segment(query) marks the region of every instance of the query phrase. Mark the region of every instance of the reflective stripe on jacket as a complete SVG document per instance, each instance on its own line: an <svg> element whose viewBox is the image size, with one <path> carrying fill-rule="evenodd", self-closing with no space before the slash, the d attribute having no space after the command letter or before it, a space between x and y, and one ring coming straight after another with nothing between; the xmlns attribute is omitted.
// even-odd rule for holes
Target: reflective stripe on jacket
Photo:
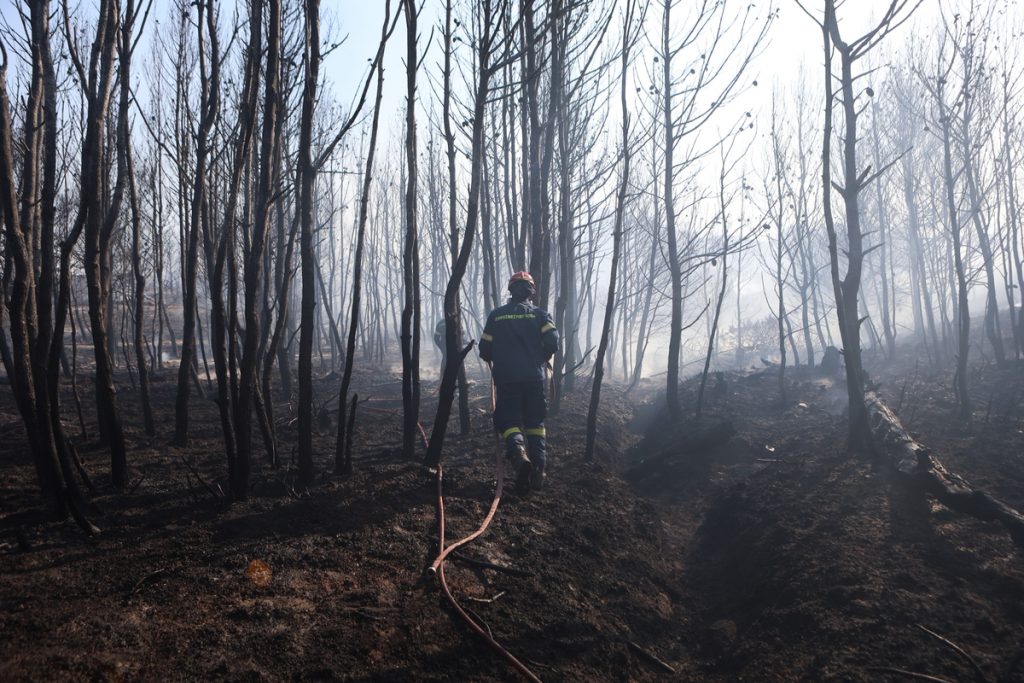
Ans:
<svg viewBox="0 0 1024 683"><path fill-rule="evenodd" d="M558 349L558 334L551 317L547 312L526 302L510 302L505 305L493 310L488 317L480 342L480 355L483 360L491 362L494 380L499 383L538 380L544 380L544 365Z"/></svg>

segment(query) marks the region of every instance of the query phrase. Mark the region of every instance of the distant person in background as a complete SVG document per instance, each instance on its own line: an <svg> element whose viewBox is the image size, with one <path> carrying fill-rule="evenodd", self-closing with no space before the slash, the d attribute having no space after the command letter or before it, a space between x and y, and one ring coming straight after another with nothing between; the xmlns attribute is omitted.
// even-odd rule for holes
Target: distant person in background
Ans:
<svg viewBox="0 0 1024 683"><path fill-rule="evenodd" d="M480 342L480 357L490 364L496 391L495 407L493 417L495 427L505 440L506 454L515 472L517 493L524 494L543 487L546 462L546 432L544 422L547 412L547 398L545 390L545 366L557 349L558 333L549 313L531 304L536 291L534 280L528 272L520 271L511 276L508 285L510 301L489 314Z"/></svg>
<svg viewBox="0 0 1024 683"><path fill-rule="evenodd" d="M440 375L443 375L447 360L446 329L445 319L442 317L436 324L433 336L433 340L435 344L439 349L442 357Z"/></svg>
<svg viewBox="0 0 1024 683"><path fill-rule="evenodd" d="M442 317L436 324L433 336L433 341L441 353L442 359L439 375L443 375L446 366L447 360L446 327L445 319ZM460 338L457 342L457 347L461 349L465 346L465 338Z"/></svg>

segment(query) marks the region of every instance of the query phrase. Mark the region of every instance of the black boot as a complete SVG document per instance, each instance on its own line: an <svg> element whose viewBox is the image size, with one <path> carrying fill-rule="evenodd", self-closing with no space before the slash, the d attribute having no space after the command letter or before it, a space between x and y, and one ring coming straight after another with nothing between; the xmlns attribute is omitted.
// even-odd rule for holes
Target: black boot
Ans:
<svg viewBox="0 0 1024 683"><path fill-rule="evenodd" d="M533 491L539 491L543 488L546 476L545 473L545 469L543 464L535 464L532 468L530 476L530 486Z"/></svg>
<svg viewBox="0 0 1024 683"><path fill-rule="evenodd" d="M529 493L531 485L531 476L533 468L524 446L520 443L511 444L506 452L509 461L512 469L515 475L516 492L521 495L525 495Z"/></svg>

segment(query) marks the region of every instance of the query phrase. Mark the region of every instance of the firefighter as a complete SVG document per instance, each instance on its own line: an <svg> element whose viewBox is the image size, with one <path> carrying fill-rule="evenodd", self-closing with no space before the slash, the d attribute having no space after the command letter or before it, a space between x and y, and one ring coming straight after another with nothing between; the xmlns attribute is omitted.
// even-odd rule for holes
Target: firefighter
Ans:
<svg viewBox="0 0 1024 683"><path fill-rule="evenodd" d="M508 284L510 301L489 314L480 342L480 357L490 364L496 392L493 420L497 430L505 441L506 453L515 474L517 492L524 494L543 487L546 461L546 435L544 423L547 411L547 398L545 390L545 367L558 347L558 333L549 314L531 303L536 291L534 280L528 272L520 271L512 275Z"/></svg>

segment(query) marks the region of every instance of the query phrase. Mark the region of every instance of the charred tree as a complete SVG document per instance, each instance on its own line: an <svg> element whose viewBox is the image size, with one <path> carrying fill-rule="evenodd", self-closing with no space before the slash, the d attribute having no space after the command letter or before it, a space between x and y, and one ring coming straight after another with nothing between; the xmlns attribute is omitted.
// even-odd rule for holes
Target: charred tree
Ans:
<svg viewBox="0 0 1024 683"><path fill-rule="evenodd" d="M359 207L355 253L353 257L351 308L342 379L339 392L338 413L338 427L334 470L336 474L352 474L351 454L357 395L353 395L351 406L348 410L351 418L346 420L348 397L355 357L356 339L360 324L360 312L363 282L362 274L366 227L368 217L380 114L380 106L383 93L383 49L387 42L391 8L389 0L385 0L385 16L375 69L376 77L376 94Z"/></svg>
<svg viewBox="0 0 1024 683"><path fill-rule="evenodd" d="M826 102L822 170L826 229L828 233L832 280L844 356L848 398L848 445L851 450L863 450L871 448L871 437L864 400L864 375L861 355L859 297L865 252L860 220L860 193L887 169L860 168L857 147L859 110L854 89L854 64L872 50L894 29L905 21L913 11L905 12L910 0L892 0L882 18L870 31L849 43L843 39L839 27L834 0L826 0L824 18L819 24L823 33L825 58ZM842 163L844 171L844 186L839 186L831 178L831 149L835 100L832 68L833 50L838 53L840 60L839 86L844 120ZM834 187L844 201L846 229L845 249L847 266L845 275L840 279L838 242L831 205L831 195ZM867 97L874 95L866 89Z"/></svg>
<svg viewBox="0 0 1024 683"><path fill-rule="evenodd" d="M907 432L894 412L873 394L868 394L866 400L876 441L888 451L888 462L902 481L933 497L952 510L964 513L982 520L1000 522L1007 530L1017 545L1024 548L1024 515L986 492L975 488L962 477L950 471L933 455L927 447L917 441Z"/></svg>
<svg viewBox="0 0 1024 683"><path fill-rule="evenodd" d="M458 199L456 179L456 171L455 138L451 123L452 119L451 105L452 93L452 40L453 36L452 23L452 0L447 0L445 5L444 58L442 92L442 112L448 172L448 211L450 256L453 264L457 261L459 248L458 219ZM468 384L465 371L465 366L460 364L458 376L460 433L464 435L470 432L470 416L468 400ZM462 315L457 316L458 327L455 332L456 338L460 342L464 337L462 326ZM462 311L461 291L457 291L455 306ZM490 252L490 245L486 239L484 245L485 260ZM492 266L490 282L494 282L494 270ZM485 238L487 235L487 224L485 219Z"/></svg>
<svg viewBox="0 0 1024 683"><path fill-rule="evenodd" d="M256 185L253 192L253 220L247 248L243 255L244 305L243 324L244 332L241 352L238 397L234 413L237 450L237 460L232 488L233 497L242 501L246 498L252 456L251 452L253 399L258 390L259 349L261 328L259 314L262 290L268 284L263 281L264 257L270 222L271 196L278 116L281 103L280 63L281 59L281 0L267 0L268 15L266 60L262 117L262 133L256 161ZM262 24L263 0L252 0L250 22L257 22L257 31ZM250 78L245 85L255 88L255 80L258 76L258 68L249 70ZM258 41L249 51L257 50L261 44L258 36L251 36L250 40ZM255 115L255 110L244 114L250 118ZM318 39L318 35L311 35L310 39ZM243 106L254 108L250 102Z"/></svg>
<svg viewBox="0 0 1024 683"><path fill-rule="evenodd" d="M200 71L200 119L197 136L188 223L185 229L183 261L182 302L184 319L179 360L175 409L175 430L172 444L183 447L187 445L189 424L189 398L194 364L197 360L196 339L198 300L197 288L198 280L199 246L202 230L203 207L207 204L206 192L208 163L211 145L210 135L219 113L219 100L211 85L214 76L219 73L219 60L210 60L207 65L204 12L213 12L205 0L196 0L198 55ZM179 167L179 174L185 170Z"/></svg>
<svg viewBox="0 0 1024 683"><path fill-rule="evenodd" d="M672 11L677 2L673 0L661 0L663 5L662 30L658 59L661 63L660 90L664 146L663 162L666 256L671 284L671 307L666 380L666 400L669 413L674 417L680 416L679 387L683 324L682 314L685 262L692 255L681 253L678 234L676 198L677 170L685 167L706 154L714 145L691 144L686 158L678 159L675 153L682 143L700 132L737 90L742 76L765 37L769 26L776 15L772 8L762 15L757 14L754 4L741 7L729 2L702 2L699 7L690 7L682 25L673 28ZM680 74L674 74L672 63L685 60Z"/></svg>
<svg viewBox="0 0 1024 683"><path fill-rule="evenodd" d="M730 242L728 226L727 203L725 178L726 174L725 160L723 155L721 171L719 177L719 220L722 226L721 266L720 289L709 334L708 343L696 402L695 415L698 419L702 416L705 390L712 358L715 346L719 322L728 284L727 258L730 246ZM716 260L712 260L712 266L717 265Z"/></svg>
<svg viewBox="0 0 1024 683"><path fill-rule="evenodd" d="M785 305L785 290L786 280L783 270L783 256L785 249L784 223L786 197L783 190L783 177L786 172L784 155L780 141L780 133L776 117L776 104L773 100L772 116L773 128L771 135L772 141L772 156L774 163L775 196L774 201L775 215L773 216L776 227L775 253L773 254L777 303L776 315L779 355L779 366L778 381L780 406L787 406L787 396L785 382L785 374L787 366L786 343L786 333L787 313Z"/></svg>
<svg viewBox="0 0 1024 683"><path fill-rule="evenodd" d="M10 285L10 298L7 302L11 345L4 349L3 360L19 412L24 423L40 487L53 512L60 517L70 514L87 534L99 531L85 516L72 464L73 454L62 429L59 406L60 351L51 355L54 346L62 350L64 322L61 305L66 312L70 289L63 287L68 270L63 270L56 314L53 307L57 115L56 101L57 83L50 45L50 5L45 1L31 4L26 24L29 62L31 66L24 115L20 194L16 179L11 105L7 88L8 55L5 43L0 41L0 196L5 242L4 291ZM98 105L86 129L82 156L83 164L96 158L92 153L109 104L116 19L107 14L97 24L97 38L93 45L91 80L86 80L84 69L77 70L84 93ZM82 203L71 234L76 241L83 223Z"/></svg>
<svg viewBox="0 0 1024 683"><path fill-rule="evenodd" d="M107 122L110 94L109 88L106 93L97 93L89 98L89 125L96 126L97 154L97 177L92 181L82 183L83 203L87 202L89 207L85 214L83 231L85 272L88 297L89 317L94 355L97 414L101 440L109 447L111 455L111 480L118 489L127 484L127 456L114 379L114 364L110 336L111 263L113 239L123 198L126 175L123 159L119 155L116 181L113 196L108 200L104 193L102 164L107 140ZM100 4L100 22L105 53L111 54L106 61L107 69L113 69L113 51L116 44L120 15L120 6L117 0L110 0Z"/></svg>
<svg viewBox="0 0 1024 683"><path fill-rule="evenodd" d="M420 351L420 313L421 309L417 212L418 154L416 131L416 91L419 62L417 47L418 34L417 23L418 11L414 0L405 0L406 28L407 32L406 131L405 151L407 167L404 214L405 227L403 259L403 302L401 322L402 362L403 432L402 450L404 458L411 459L415 457L415 446L419 423L420 387L419 367Z"/></svg>
<svg viewBox="0 0 1024 683"><path fill-rule="evenodd" d="M969 350L971 317L969 308L967 266L964 259L963 228L956 198L956 179L963 173L954 173L953 162L954 129L953 110L961 107L957 97L952 103L947 100L947 83L954 64L952 60L946 65L942 65L932 77L921 76L921 82L929 93L935 107L934 121L942 146L942 164L943 198L947 214L956 294L957 343L956 366L953 383L957 400L959 417L964 420L969 419L973 406L968 390L967 366Z"/></svg>
<svg viewBox="0 0 1024 683"><path fill-rule="evenodd" d="M668 358L666 378L666 396L668 413L677 418L681 412L679 397L679 359L682 337L682 280L677 233L674 182L676 165L674 152L676 144L675 121L672 96L673 86L671 63L674 54L670 41L670 26L672 1L664 0L661 52L662 72L662 111L664 134L664 200L667 254L671 285L671 304Z"/></svg>
<svg viewBox="0 0 1024 683"><path fill-rule="evenodd" d="M142 265L141 236L142 224L128 115L131 102L131 63L133 48L132 33L138 18L134 0L125 0L125 9L118 46L119 64L119 114L117 128L118 165L123 165L128 189L131 229L131 255L134 289L133 343L145 432L150 438L156 434L150 398L149 371L144 343L145 301L145 277Z"/></svg>
<svg viewBox="0 0 1024 683"><path fill-rule="evenodd" d="M461 244L446 287L444 304L446 353L448 360L444 370L439 391L439 401L424 462L429 468L439 465L454 396L459 369L473 342L460 349L461 340L455 335L461 327L460 321L461 311L457 305L459 292L472 252L478 222L482 183L483 156L485 152L485 133L484 126L492 79L505 66L509 47L506 40L508 28L505 1L483 0L476 10L474 18L476 57L470 161L470 183L467 199L466 223Z"/></svg>
<svg viewBox="0 0 1024 683"><path fill-rule="evenodd" d="M301 296L298 373L298 461L300 483L310 485L313 479L313 453L312 449L313 415L312 358L316 288L315 269L313 196L316 178L311 149L314 110L316 106L320 61L319 0L305 0L305 35L303 60L305 69L298 154L298 192L297 207L300 222Z"/></svg>
<svg viewBox="0 0 1024 683"><path fill-rule="evenodd" d="M637 27L643 24L643 13L638 10L637 3L632 0L626 4L623 31L623 40L620 55L620 105L622 109L621 136L621 167L617 192L613 231L613 247L604 317L594 368L594 373L588 410L584 459L590 461L594 459L597 430L597 421L604 371L605 356L608 348L612 319L615 312L617 280L622 248L624 224L630 181L632 146L629 102L627 96L628 74L631 50L637 36Z"/></svg>

